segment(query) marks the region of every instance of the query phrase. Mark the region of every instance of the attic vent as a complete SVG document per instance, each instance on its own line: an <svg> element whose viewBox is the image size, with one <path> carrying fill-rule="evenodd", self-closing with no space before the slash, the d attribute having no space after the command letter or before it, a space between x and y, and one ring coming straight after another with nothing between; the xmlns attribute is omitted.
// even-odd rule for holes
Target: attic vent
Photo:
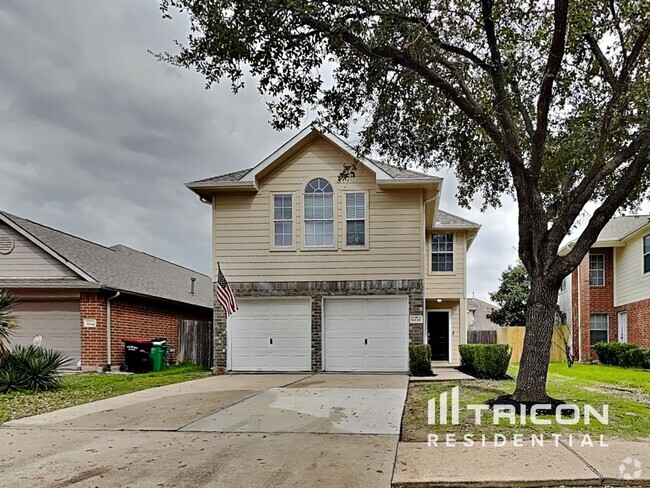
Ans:
<svg viewBox="0 0 650 488"><path fill-rule="evenodd" d="M14 239L10 236L4 233L0 233L0 254L5 255L9 254L13 251L15 244Z"/></svg>

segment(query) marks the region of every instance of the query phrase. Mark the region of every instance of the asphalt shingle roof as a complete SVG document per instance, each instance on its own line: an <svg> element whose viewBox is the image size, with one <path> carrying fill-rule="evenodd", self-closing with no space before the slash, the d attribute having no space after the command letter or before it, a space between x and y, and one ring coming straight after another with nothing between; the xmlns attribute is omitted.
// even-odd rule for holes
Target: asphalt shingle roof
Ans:
<svg viewBox="0 0 650 488"><path fill-rule="evenodd" d="M212 308L213 304L211 277L122 245L106 247L25 219L3 212L4 216L37 239L43 244L96 280L101 287L204 307ZM195 278L195 295L191 294L191 278Z"/></svg>
<svg viewBox="0 0 650 488"><path fill-rule="evenodd" d="M210 186L216 183L233 182L237 182L244 176L251 171L252 167L247 169L241 170L228 173L221 175L208 178L191 182L186 185L190 187Z"/></svg>
<svg viewBox="0 0 650 488"><path fill-rule="evenodd" d="M438 209L436 218L435 227L442 228L479 228L480 225L476 223L442 210Z"/></svg>
<svg viewBox="0 0 650 488"><path fill-rule="evenodd" d="M620 240L644 226L650 222L650 215L636 215L632 216L626 216L616 217L610 220L605 226L599 235L597 241L615 241Z"/></svg>

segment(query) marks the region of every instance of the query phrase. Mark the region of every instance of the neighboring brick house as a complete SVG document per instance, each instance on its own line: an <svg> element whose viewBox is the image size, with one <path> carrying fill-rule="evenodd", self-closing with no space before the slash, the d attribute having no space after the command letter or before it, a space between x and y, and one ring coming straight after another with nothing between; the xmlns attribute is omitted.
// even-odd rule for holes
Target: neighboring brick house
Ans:
<svg viewBox="0 0 650 488"><path fill-rule="evenodd" d="M650 348L650 215L614 217L604 228L589 253L575 271L563 281L559 297L560 308L567 314L567 319L572 328L573 348L576 359L585 361L595 358L591 347L597 342L627 342ZM574 243L568 243L561 252L568 252Z"/></svg>
<svg viewBox="0 0 650 488"><path fill-rule="evenodd" d="M214 308L215 369L238 371L407 371L409 343L430 343L434 360L444 364L459 364L458 346L466 341L467 313L466 286L466 253L481 226L438 209L442 179L432 175L405 170L365 158L357 162L352 179L339 179L345 165L353 165L355 158L350 146L336 136L308 127L255 167L191 183L186 185L212 207L213 219L214 279L218 262L237 296L240 309L227 320L217 301Z"/></svg>
<svg viewBox="0 0 650 488"><path fill-rule="evenodd" d="M122 339L132 337L146 339L165 336L176 349L179 321L184 319L212 321L212 286L210 277L124 246L105 247L25 219L0 211L0 289L11 291L18 299L16 314L19 326L12 337L14 343L29 345L35 336L42 336L44 346L62 350L70 359L69 367L80 363L84 370L124 363Z"/></svg>

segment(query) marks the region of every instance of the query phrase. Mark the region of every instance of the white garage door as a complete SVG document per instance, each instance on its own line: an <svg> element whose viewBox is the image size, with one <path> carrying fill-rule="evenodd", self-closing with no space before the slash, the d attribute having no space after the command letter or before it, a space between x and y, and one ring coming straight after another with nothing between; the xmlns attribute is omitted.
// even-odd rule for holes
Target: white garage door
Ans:
<svg viewBox="0 0 650 488"><path fill-rule="evenodd" d="M311 371L311 310L310 299L288 299L255 299L238 301L240 309L229 318L228 323L230 351L230 369L234 371Z"/></svg>
<svg viewBox="0 0 650 488"><path fill-rule="evenodd" d="M354 298L329 298L325 300L324 325L325 359L324 370L332 371L404 372L408 370L408 297L358 299Z"/></svg>
<svg viewBox="0 0 650 488"><path fill-rule="evenodd" d="M60 350L71 359L65 367L75 367L81 356L80 317L80 308L79 301L37 301L19 300L16 306L15 311L18 327L12 336L12 343L29 346L33 342L34 336L42 336L44 347Z"/></svg>

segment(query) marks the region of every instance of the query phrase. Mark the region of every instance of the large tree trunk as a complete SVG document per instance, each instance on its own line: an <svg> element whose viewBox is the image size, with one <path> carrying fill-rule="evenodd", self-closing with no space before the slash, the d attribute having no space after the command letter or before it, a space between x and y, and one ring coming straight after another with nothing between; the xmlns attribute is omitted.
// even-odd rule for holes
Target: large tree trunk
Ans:
<svg viewBox="0 0 650 488"><path fill-rule="evenodd" d="M513 397L515 401L545 403L549 398L546 392L546 383L552 340L559 285L538 274L532 274L531 279L531 286L526 315L527 319L523 350L516 387Z"/></svg>

